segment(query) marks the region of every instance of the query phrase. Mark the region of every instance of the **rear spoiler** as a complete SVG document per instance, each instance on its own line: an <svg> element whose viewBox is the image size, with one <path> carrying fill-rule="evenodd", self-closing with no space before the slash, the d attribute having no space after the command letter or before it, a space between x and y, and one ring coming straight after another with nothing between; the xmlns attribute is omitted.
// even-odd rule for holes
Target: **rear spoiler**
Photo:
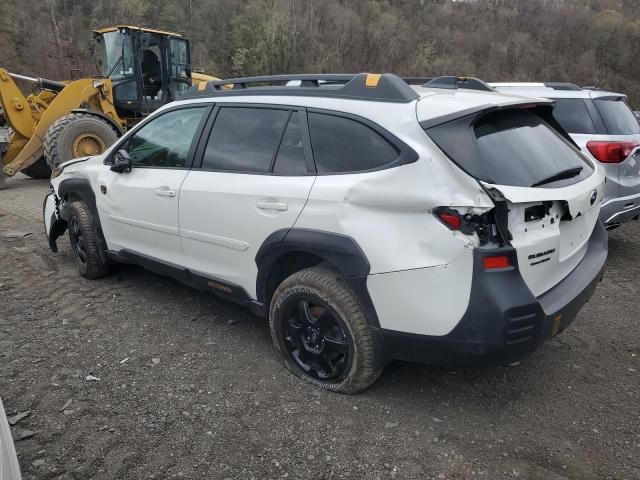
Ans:
<svg viewBox="0 0 640 480"><path fill-rule="evenodd" d="M487 114L498 111L510 110L527 109L533 110L548 124L576 148L581 149L566 131L560 125L552 114L553 109L555 106L555 101L533 101L529 102L522 102L499 105L491 104L486 104L478 106L426 120L420 122L420 126L425 130L447 123L467 117L475 117L469 119L471 123L476 119Z"/></svg>

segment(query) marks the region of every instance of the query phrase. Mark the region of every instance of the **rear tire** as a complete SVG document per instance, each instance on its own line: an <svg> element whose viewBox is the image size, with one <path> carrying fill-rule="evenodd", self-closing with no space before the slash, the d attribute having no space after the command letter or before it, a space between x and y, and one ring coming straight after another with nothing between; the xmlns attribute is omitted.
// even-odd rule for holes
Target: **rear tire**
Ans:
<svg viewBox="0 0 640 480"><path fill-rule="evenodd" d="M69 236L75 262L80 275L89 279L95 279L103 277L107 275L109 271L109 264L107 260L103 241L99 232L94 222L90 211L86 203L82 201L76 201L69 206L70 212L68 223Z"/></svg>
<svg viewBox="0 0 640 480"><path fill-rule="evenodd" d="M285 279L275 292L271 302L269 320L273 341L287 368L301 378L321 388L335 392L351 394L363 391L377 380L383 369L375 367L377 355L373 334L357 295L340 279L336 272L327 266L321 265L297 272Z"/></svg>
<svg viewBox="0 0 640 480"><path fill-rule="evenodd" d="M42 157L34 163L28 167L24 168L21 172L31 178L37 179L41 179L50 178L51 174L51 170L47 164L45 159Z"/></svg>
<svg viewBox="0 0 640 480"><path fill-rule="evenodd" d="M56 120L48 129L43 142L45 159L49 167L53 169L63 162L79 157L97 155L103 152L117 140L118 134L110 124L94 115L83 113L73 113Z"/></svg>

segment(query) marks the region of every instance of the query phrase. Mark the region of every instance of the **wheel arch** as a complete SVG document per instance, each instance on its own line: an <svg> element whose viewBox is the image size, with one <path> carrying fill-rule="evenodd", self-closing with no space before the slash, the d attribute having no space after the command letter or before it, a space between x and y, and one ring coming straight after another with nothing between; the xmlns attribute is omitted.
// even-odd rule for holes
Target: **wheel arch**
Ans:
<svg viewBox="0 0 640 480"><path fill-rule="evenodd" d="M84 201L87 205L98 227L100 227L100 220L96 205L95 194L88 179L78 178L70 178L62 181L58 186L57 192L59 199L68 202L80 200ZM60 212L64 220L69 220L66 218L67 212L63 211Z"/></svg>
<svg viewBox="0 0 640 480"><path fill-rule="evenodd" d="M276 288L285 278L297 271L325 262L337 271L342 279L359 297L370 325L379 329L378 318L366 285L366 280L370 270L369 261L359 245L353 238L345 235L312 229L294 229L278 230L265 239L257 253L255 259L258 270L256 285L257 300L265 305L267 309Z"/></svg>

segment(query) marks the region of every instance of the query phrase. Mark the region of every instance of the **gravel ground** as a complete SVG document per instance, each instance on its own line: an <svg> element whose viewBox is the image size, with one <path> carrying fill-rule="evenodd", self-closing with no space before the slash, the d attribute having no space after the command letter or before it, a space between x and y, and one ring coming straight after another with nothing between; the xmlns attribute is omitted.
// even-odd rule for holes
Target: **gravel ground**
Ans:
<svg viewBox="0 0 640 480"><path fill-rule="evenodd" d="M30 412L12 427L24 479L272 479L279 478L426 479L512 478L535 479L640 479L640 333L638 328L640 224L627 225L611 233L607 274L592 299L570 328L517 366L485 370L444 370L403 363L392 363L373 387L357 397L323 393L291 376L278 360L265 322L234 305L132 266L119 266L111 276L98 281L86 281L76 273L66 237L60 241L61 253L51 253L43 240L40 209L47 182L21 178L12 179L0 196L0 394L9 416Z"/></svg>

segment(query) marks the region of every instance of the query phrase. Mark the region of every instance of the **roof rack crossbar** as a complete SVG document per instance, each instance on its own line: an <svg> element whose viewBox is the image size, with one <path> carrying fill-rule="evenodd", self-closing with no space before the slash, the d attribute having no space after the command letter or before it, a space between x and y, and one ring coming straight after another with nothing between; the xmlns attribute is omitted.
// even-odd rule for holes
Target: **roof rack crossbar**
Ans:
<svg viewBox="0 0 640 480"><path fill-rule="evenodd" d="M449 76L434 77L436 78L427 79L428 81L423 84L424 87L450 89L470 89L475 90L495 92L495 89L480 79L473 77Z"/></svg>
<svg viewBox="0 0 640 480"><path fill-rule="evenodd" d="M190 88L182 98L191 98L207 96L251 95L313 96L331 97L399 103L407 103L419 98L418 94L400 78L392 74L384 74L378 75L363 73L359 74L296 74L261 76L226 79L212 81ZM296 81L295 85L286 83Z"/></svg>

